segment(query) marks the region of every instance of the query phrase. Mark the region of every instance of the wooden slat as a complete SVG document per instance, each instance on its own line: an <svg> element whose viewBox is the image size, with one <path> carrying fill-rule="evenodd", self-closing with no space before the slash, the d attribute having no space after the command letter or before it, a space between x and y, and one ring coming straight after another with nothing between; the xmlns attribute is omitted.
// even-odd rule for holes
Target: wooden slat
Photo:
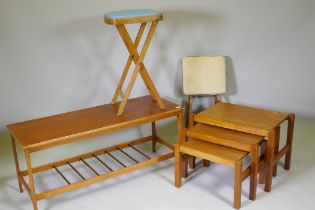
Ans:
<svg viewBox="0 0 315 210"><path fill-rule="evenodd" d="M93 154L93 157L96 159L108 169L108 170L113 171L113 169L112 169L103 161L98 157Z"/></svg>
<svg viewBox="0 0 315 210"><path fill-rule="evenodd" d="M132 145L129 145L129 147L130 147L139 153L143 156L147 158L147 159L151 159L151 157L150 157L138 149Z"/></svg>
<svg viewBox="0 0 315 210"><path fill-rule="evenodd" d="M67 163L75 172L78 176L79 175L82 180L86 180L86 178L80 173L79 172L79 171L75 169L75 168L71 163Z"/></svg>
<svg viewBox="0 0 315 210"><path fill-rule="evenodd" d="M113 155L106 151L104 153L108 155L122 166L124 167L128 167L124 164Z"/></svg>
<svg viewBox="0 0 315 210"><path fill-rule="evenodd" d="M123 143L109 147L98 150L73 157L47 164L33 168L31 172L36 173L50 169L55 165L56 167L64 165L68 163L72 163L75 162L80 161L80 158L85 159L87 159L93 157L93 153L95 156L104 154L105 149L107 152L115 151L117 147L122 148L128 147L130 145L134 145L141 144L145 142L150 141L152 138L152 136L148 136L146 137L145 137L137 139ZM21 174L24 176L28 175L28 173L25 169L25 171L21 171Z"/></svg>
<svg viewBox="0 0 315 210"><path fill-rule="evenodd" d="M80 159L86 166L98 176L100 175L94 168L87 163L84 159Z"/></svg>
<svg viewBox="0 0 315 210"><path fill-rule="evenodd" d="M290 148L290 145L286 144L288 145L286 145L275 155L274 162L273 164L276 165L280 160L283 156L284 155L285 155Z"/></svg>
<svg viewBox="0 0 315 210"><path fill-rule="evenodd" d="M66 178L60 171L57 167L53 166L53 167L58 173L66 182L69 186L71 184L69 180L66 179Z"/></svg>
<svg viewBox="0 0 315 210"><path fill-rule="evenodd" d="M103 180L107 179L139 169L168 159L174 157L174 153L172 152L167 154L159 156L149 160L133 165L111 172L82 181L66 186L51 190L41 193L36 196L37 200L39 200L51 197L67 192L71 191L75 189L83 187Z"/></svg>
<svg viewBox="0 0 315 210"><path fill-rule="evenodd" d="M170 144L158 136L156 138L158 142L162 144L167 147L173 151L174 151L174 145Z"/></svg>
<svg viewBox="0 0 315 210"><path fill-rule="evenodd" d="M138 161L127 153L121 149L119 148L117 148L118 150L132 160L136 163L139 163L139 161Z"/></svg>

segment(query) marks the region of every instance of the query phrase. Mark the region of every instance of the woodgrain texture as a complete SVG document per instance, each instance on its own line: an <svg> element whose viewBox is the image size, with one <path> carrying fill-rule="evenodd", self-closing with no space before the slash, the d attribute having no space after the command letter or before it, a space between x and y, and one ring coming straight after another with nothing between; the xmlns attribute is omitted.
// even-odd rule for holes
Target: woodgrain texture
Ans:
<svg viewBox="0 0 315 210"><path fill-rule="evenodd" d="M202 158L222 164L232 167L234 167L235 161L241 159L247 155L248 153L243 151L223 146L193 139L188 139L190 140L180 146L180 152L198 157Z"/></svg>
<svg viewBox="0 0 315 210"><path fill-rule="evenodd" d="M246 133L214 126L203 124L198 123L198 124L187 130L187 136L193 138L194 138L205 141L230 147L246 151L250 151L251 146L256 145L258 145L264 138L261 136L254 135Z"/></svg>
<svg viewBox="0 0 315 210"><path fill-rule="evenodd" d="M12 136L22 145L24 149L28 149L33 148L33 151L53 146L60 145L86 138L106 133L113 131L136 126L142 124L152 122L160 119L175 116L182 111L181 107L175 104L165 100L163 100L166 108L162 110L158 105L150 96L138 97L130 100L123 116L117 116L116 114L120 103L114 104L108 104L80 110L52 116L32 120L13 124L7 126Z"/></svg>
<svg viewBox="0 0 315 210"><path fill-rule="evenodd" d="M244 106L226 103L218 103L214 105L199 113L194 116L194 121L198 122L217 126L231 129L262 136L268 136L268 133L279 125L288 118L288 114L284 113L261 109Z"/></svg>

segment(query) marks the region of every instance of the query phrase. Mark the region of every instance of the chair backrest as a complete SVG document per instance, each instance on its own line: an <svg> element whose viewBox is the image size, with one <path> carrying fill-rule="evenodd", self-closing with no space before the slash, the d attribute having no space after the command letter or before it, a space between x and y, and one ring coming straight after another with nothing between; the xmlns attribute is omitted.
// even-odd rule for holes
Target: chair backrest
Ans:
<svg viewBox="0 0 315 210"><path fill-rule="evenodd" d="M183 73L183 91L185 95L216 95L221 94L226 92L226 72L225 57L221 56L198 56L194 57L186 57L182 59Z"/></svg>
<svg viewBox="0 0 315 210"><path fill-rule="evenodd" d="M225 56L192 56L190 57L185 57L182 59L183 73L183 90L184 94L189 96L188 98L187 122L187 126L189 127L193 126L193 122L192 103L193 96L200 95L215 95L215 103L220 102L220 98L219 94L226 93L226 71Z"/></svg>

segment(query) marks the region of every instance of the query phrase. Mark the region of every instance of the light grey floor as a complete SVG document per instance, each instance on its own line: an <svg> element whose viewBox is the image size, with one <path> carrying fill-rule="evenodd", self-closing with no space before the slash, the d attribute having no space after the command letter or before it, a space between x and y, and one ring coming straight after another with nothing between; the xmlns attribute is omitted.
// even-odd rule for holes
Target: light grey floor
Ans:
<svg viewBox="0 0 315 210"><path fill-rule="evenodd" d="M174 175L173 166L173 160L169 160L150 167L124 175L46 200L38 201L39 210L67 210L74 209L113 210L176 209L187 210L196 209L200 210L207 209L232 209L233 187L233 170L220 165L213 164L208 168L201 168L184 181L182 186L179 190L173 186ZM315 160L315 120L297 116L296 123L292 164L292 169L288 171L283 170L281 162L278 172L278 176L273 179L273 190L269 193L264 192L260 185L257 194L257 201L248 201L248 181L243 182L242 201L242 209L271 209L301 210L303 209L315 209ZM0 210L29 210L33 208L27 193L18 193L17 182L14 172L14 166L10 144L7 134L1 134L0 149ZM63 148L58 148L33 156L35 164L71 155L80 150L90 151L97 144L92 140L87 142L82 142ZM62 180L52 178L53 171L35 178L40 186L37 190L43 190L50 187L62 184ZM162 136L170 137L174 142L177 128L173 129L174 123L158 129ZM127 136L133 131L129 131L123 135ZM18 156L22 156L20 149ZM26 166L23 161L21 166ZM148 146L146 151L150 153Z"/></svg>

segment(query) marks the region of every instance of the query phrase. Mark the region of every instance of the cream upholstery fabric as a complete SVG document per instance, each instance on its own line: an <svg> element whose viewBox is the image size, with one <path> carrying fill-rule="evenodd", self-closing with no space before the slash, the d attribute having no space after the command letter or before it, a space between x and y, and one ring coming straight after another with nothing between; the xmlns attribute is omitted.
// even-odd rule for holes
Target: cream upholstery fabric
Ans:
<svg viewBox="0 0 315 210"><path fill-rule="evenodd" d="M226 92L226 71L225 58L222 56L217 56L211 57L204 56L200 57L186 57L182 59L183 71L183 90L185 95L198 95L207 94L212 95L221 94Z"/></svg>

